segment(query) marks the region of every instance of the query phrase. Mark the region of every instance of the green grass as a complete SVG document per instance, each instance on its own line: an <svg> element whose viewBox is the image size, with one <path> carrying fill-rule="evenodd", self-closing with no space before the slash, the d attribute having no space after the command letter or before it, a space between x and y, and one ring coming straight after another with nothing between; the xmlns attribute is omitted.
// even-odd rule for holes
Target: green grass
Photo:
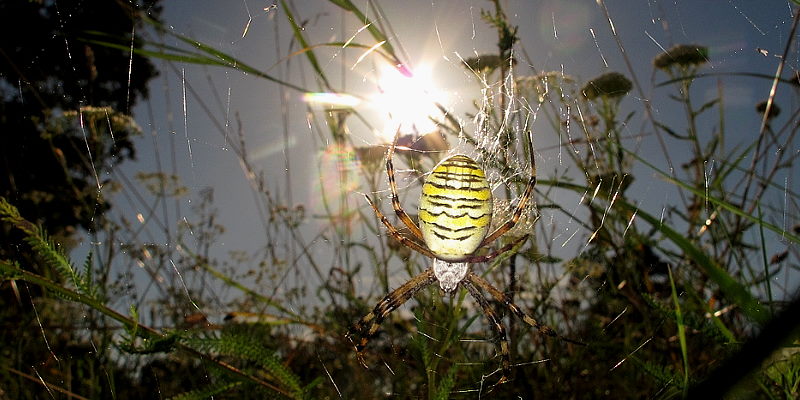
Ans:
<svg viewBox="0 0 800 400"><path fill-rule="evenodd" d="M796 163L786 155L751 163L751 154L772 152L794 142L795 127L760 132L778 139L765 141L760 136L732 151L721 145L730 134L721 122L712 135L699 134L699 121L726 120L723 95L697 105L693 82L727 76L706 72L707 49L697 45L670 48L674 58L656 58L656 74L668 78L653 88L667 93L684 112L680 121L658 121L646 110L629 108L623 100L632 92L648 92L624 73L610 72L586 81L557 72L531 72L507 59L512 50L525 44L497 1L481 17L499 34L496 52L465 63L486 75L485 96L476 93L476 113L484 113L478 132L465 132L457 115L432 116L448 143L468 142L510 200L519 195L527 180L526 133L534 131L534 144L549 134L558 139L566 116L583 139L570 143L563 166L539 176L535 197L539 207L520 226L537 236L512 255L475 268L503 291L511 287L515 302L563 336L587 343L583 347L543 336L512 316L503 320L512 341L512 381L493 388L500 367L493 330L463 289L444 298L436 286L422 291L403 308L389 316L365 350L367 368L360 366L344 333L398 282L427 268L431 261L396 244L367 206L341 188L355 181L364 193L385 193L384 144L358 146L346 132L352 116L365 121L356 111L309 111L318 132L349 157L360 157L356 168L339 173L337 190L321 193L322 209L307 212L302 204L284 204L248 159L245 140L230 143L257 198L269 245L259 254L234 254L222 261L208 255L225 227L217 226L212 201L205 197L173 238L173 246L134 244L110 250L118 260L152 260L153 265L182 271L188 286L153 284L161 290L154 303L129 304L130 316L115 311L112 281L98 279L93 271L110 266L112 258L90 257L80 272L46 234L5 200L0 203L0 215L6 228L19 230L28 249L51 275L33 273L15 260L0 260L0 275L9 286L24 282L42 289L42 298L58 297L77 304L70 314L96 313L101 323L78 327L77 340L102 336L114 345L99 350L103 368L120 364L132 383L141 385L159 368L182 379L160 383L163 397L310 398L423 398L500 397L590 398L595 397L682 398L732 357L795 298L774 288L771 276L798 268L796 256L772 262L768 237L779 237L790 247L800 243L798 231L788 231L774 222L781 209L775 198L797 202L799 196L774 180L776 171L790 171ZM309 36L291 3L279 2L298 46L287 58L299 58L313 75L315 87L307 88L243 63L231 55L148 21L184 47L149 41L135 52L168 61L234 69L298 92L345 92L318 59L320 49L343 46L341 42L320 42ZM796 398L800 381L796 336L786 335L769 346L773 356L742 367L755 371L739 386L720 387L718 394L750 389L763 398ZM691 153L690 161L676 169L664 147L664 160L646 159L623 133L633 118L641 118L653 131L651 146L682 146ZM349 18L364 24L373 42L387 41L372 57L402 65L402 57L382 21L350 1L333 1ZM321 283L274 294L246 283L278 281L298 267L308 271ZM407 151L395 155L413 183L435 164L443 152ZM222 324L186 322L214 302L211 287L231 292L229 303L217 307L236 311ZM678 195L673 203L650 205L633 188L650 173ZM581 245L568 255L551 240L562 227L548 224L550 214L571 221ZM87 32L87 42L127 51L130 45L99 32ZM148 188L159 205L184 194L166 194L167 178ZM725 160L713 180L706 181L703 160ZM304 238L300 229L312 220L322 225L316 237ZM105 226L111 232L133 233L133 226L123 221ZM784 78L743 73L786 87L791 83ZM574 205L557 201L566 195L584 198ZM17 368L8 366L0 377L10 380ZM101 373L88 386L107 386ZM371 49L373 43L347 43L352 48ZM145 325L141 320L142 309L154 314ZM42 382L67 382L49 374ZM500 143L500 155L486 148ZM414 197L418 184L402 194ZM564 116L563 109L583 111ZM384 213L390 203L381 195ZM534 128L533 115L544 121ZM515 81L515 91L502 85Z"/></svg>

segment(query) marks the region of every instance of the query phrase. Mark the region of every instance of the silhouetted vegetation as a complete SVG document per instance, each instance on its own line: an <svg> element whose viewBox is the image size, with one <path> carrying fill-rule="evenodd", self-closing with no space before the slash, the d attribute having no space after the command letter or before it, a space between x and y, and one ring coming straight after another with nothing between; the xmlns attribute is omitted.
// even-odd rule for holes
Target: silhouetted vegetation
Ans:
<svg viewBox="0 0 800 400"><path fill-rule="evenodd" d="M44 188L5 186L0 214L9 249L0 258L4 310L0 311L0 393L22 398L82 396L90 398L283 398L660 398L715 397L796 398L800 393L800 362L796 288L778 288L773 279L779 274L797 273L800 229L776 226L784 202L797 203L798 195L775 178L797 166L787 150L796 147L797 111L780 113L773 97L753 108L762 129L739 146L724 145L732 134L722 122L709 131L699 122L727 118L723 90L699 104L694 86L715 54L702 44L679 45L651 55L657 82L652 90L664 92L683 114L680 120L661 121L630 71L607 71L587 80L558 71L537 71L516 47L525 42L496 0L479 15L497 34L497 51L464 60L464 69L483 85L470 115L435 115L436 130L425 135L401 132L394 160L403 183L402 200L409 213L423 177L459 142L488 170L499 201L494 210L500 222L527 185L531 164L525 140L553 135L565 150L561 169L538 170L533 204L497 249L528 233L535 236L504 257L471 267L534 316L584 346L543 335L510 314L504 304L491 303L508 328L513 375L508 383L493 387L500 373L494 330L463 288L445 297L436 284L418 293L403 308L389 315L364 351L364 369L345 335L391 289L396 275L406 279L430 267L430 260L394 240L356 191L367 193L393 219L387 192L384 143L367 146L352 141L348 125L359 112L342 104L308 112L309 125L327 141L335 172L321 191L320 208L307 212L308 204L285 204L249 159L241 122L231 145L257 198L266 237L264 249L254 254L232 252L222 260L212 251L222 232L211 189L198 193L191 215L164 227L166 242L108 242L108 257L94 255L75 267L58 244L78 226L101 229L89 220L110 206L98 197L94 171L132 156L135 127L125 114L154 71L139 55L237 70L296 90L301 87L169 29L144 16L148 8L116 8L116 24L70 28L68 39L89 30L65 68L63 42L51 61L70 71L42 73L22 90L28 100L7 102L20 132L28 132L30 178L59 171L58 181ZM294 6L280 0L279 11L294 31L292 58L303 60L318 86L304 91L342 94L316 57L319 52L343 45L309 37ZM406 68L382 25L349 0L330 0L365 27L365 34L348 44L400 69ZM184 48L153 41L136 42L133 71L141 74L130 95L121 94L128 88L100 80L101 56L110 71L128 71L130 21L140 21ZM161 206L188 193L177 178L158 171L137 176L142 188ZM155 295L135 300L125 276L109 277L112 266L131 263L151 274ZM275 294L262 289L301 268L318 280ZM649 204L637 183L657 177L672 194L659 204ZM134 233L137 228L125 220L103 222L109 236ZM313 217L322 227L314 240L304 239L301 230ZM641 155L642 141L664 153L659 161ZM115 141L107 140L105 116L116 118ZM222 320L204 314L211 306L231 312ZM50 75L71 83L47 89ZM756 76L789 89L792 81ZM476 121L476 131L465 130L460 118ZM175 271L173 281L159 280L161 270ZM624 101L633 95L641 100L635 108ZM20 87L12 78L1 89ZM24 67L34 61L14 55ZM794 30L784 40L795 41Z"/></svg>

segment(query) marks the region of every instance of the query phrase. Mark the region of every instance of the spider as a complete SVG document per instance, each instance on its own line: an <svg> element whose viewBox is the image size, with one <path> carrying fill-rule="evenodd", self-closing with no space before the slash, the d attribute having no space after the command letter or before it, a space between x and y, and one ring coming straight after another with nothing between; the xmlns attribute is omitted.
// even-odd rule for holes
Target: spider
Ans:
<svg viewBox="0 0 800 400"><path fill-rule="evenodd" d="M386 155L386 167L394 212L411 233L411 237L403 236L365 193L366 200L392 237L407 247L433 259L433 265L384 297L369 313L358 321L346 336L352 341L354 330L360 332L361 340L354 344L359 362L366 368L363 352L370 338L374 336L383 320L422 289L436 282L445 293L452 293L462 285L479 305L499 338L500 346L502 375L497 384L506 382L510 373L510 352L505 329L499 318L482 292L484 291L523 321L543 334L577 344L581 343L564 338L526 313L505 294L470 269L471 264L489 261L511 250L528 239L526 235L499 249L484 255L478 253L515 226L525 209L536 183L536 171L531 138L527 143L531 160L531 177L510 219L489 234L492 215L492 194L483 169L471 158L462 154L453 155L440 162L424 181L420 200L417 226L400 205L392 159L397 140L396 136Z"/></svg>

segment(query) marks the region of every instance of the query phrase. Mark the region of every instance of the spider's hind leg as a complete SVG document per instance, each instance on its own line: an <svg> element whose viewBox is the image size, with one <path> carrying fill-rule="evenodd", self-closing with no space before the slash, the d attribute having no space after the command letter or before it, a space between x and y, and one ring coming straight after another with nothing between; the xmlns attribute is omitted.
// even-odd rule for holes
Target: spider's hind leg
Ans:
<svg viewBox="0 0 800 400"><path fill-rule="evenodd" d="M487 281L471 271L464 280L470 282L491 294L496 300L508 308L520 319L527 324L537 329L541 334L557 338L563 341L584 346L587 344L581 342L566 338L558 334L555 330L548 326L540 323L534 318L523 311L519 306L512 302L508 296L496 288Z"/></svg>
<svg viewBox="0 0 800 400"><path fill-rule="evenodd" d="M470 272L462 282L463 285L481 307L488 320L497 334L500 345L501 360L502 376L495 385L496 386L507 382L511 374L510 363L510 356L509 345L506 334L506 331L499 317L473 281L469 277L475 273Z"/></svg>
<svg viewBox="0 0 800 400"><path fill-rule="evenodd" d="M363 351L371 337L374 336L386 316L410 299L420 290L426 287L436 281L432 268L429 268L424 271L387 295L374 307L372 311L359 320L347 334L346 337L354 344L359 362L366 368L367 366L364 360ZM357 331L360 336L360 340L354 342L352 338Z"/></svg>

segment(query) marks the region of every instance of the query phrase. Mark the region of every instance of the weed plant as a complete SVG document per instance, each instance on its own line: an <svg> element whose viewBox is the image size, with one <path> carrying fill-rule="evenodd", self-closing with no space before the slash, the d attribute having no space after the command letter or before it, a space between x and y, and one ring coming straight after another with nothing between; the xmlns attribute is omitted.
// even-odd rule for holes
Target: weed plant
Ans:
<svg viewBox="0 0 800 400"><path fill-rule="evenodd" d="M585 81L561 72L537 71L517 48L522 40L496 0L481 18L499 34L497 51L462 61L485 87L470 116L434 115L438 130L425 136L401 135L395 162L402 165L403 201L409 211L425 174L454 146L468 149L489 173L497 197L510 199L495 212L502 216L527 183L526 136L533 130L534 144L550 134L567 150L561 169L539 169L534 205L507 241L530 232L536 235L511 256L473 267L528 311L563 335L588 344L584 347L546 337L511 317L504 319L511 341L513 375L508 383L493 388L499 365L493 330L463 289L447 297L435 286L420 292L405 306L389 316L365 350L367 370L359 364L345 333L396 284L425 270L431 261L395 242L354 190L371 194L390 215L384 165L387 143L365 146L352 142L348 124L364 117L346 107L309 112L312 126L330 145L325 149L340 166L333 191L322 191L322 210L307 211L305 205L284 203L249 160L243 132L231 145L258 200L267 244L259 254L232 253L225 261L212 257L214 244L225 228L217 223L212 192L202 192L191 217L167 230L167 244L108 245L106 258L96 254L79 270L41 229L4 200L0 203L3 224L20 232L27 247L48 273L38 274L15 260L0 260L3 285L37 286L44 290L39 312L56 314L64 306L51 298L70 300L68 314L81 323L64 328L80 346L94 345L95 364L76 356L35 380L26 378L20 355L4 354L3 390L23 398L57 392L98 398L125 397L125 386L158 389L159 398L434 398L687 398L798 299L795 289L775 287L773 277L798 270L798 226L785 231L774 220L782 212L773 195L797 205L798 195L774 179L797 166L788 149L797 147L797 109L784 120L772 96L754 112L763 127L750 143L729 147L724 92L699 104L692 84L711 77L704 68L713 56L703 44L680 44L654 57L653 68L662 82L654 86L682 108L685 121L661 121L646 100L642 109L629 110L624 100L645 92L629 71L609 71ZM313 71L316 88L305 88L248 65L212 47L174 33L153 22L153 28L186 46L179 48L152 41L135 51L160 59L236 69L295 91L341 93L316 57L321 47L341 47L343 43L315 43L305 32L292 4L277 4L295 33L293 57ZM800 394L797 318L783 323L785 330L738 366L740 374L715 390L726 397L795 398ZM94 273L114 263L136 263L154 276L152 284L136 298L114 296L127 291ZM403 63L383 25L349 0L331 0L366 28L372 41L385 43L374 55L401 67ZM142 173L137 178L157 209L187 192L173 175ZM676 194L669 204L652 206L635 189L637 181L659 178ZM261 290L268 282L281 281L298 268L313 271L319 284L300 285L279 295ZM555 244L558 223L544 221L568 221L581 245L568 257ZM105 221L105 237L137 237L134 223ZM643 157L638 150L645 140L662 149L666 165ZM89 42L128 51L130 44L93 32ZM301 230L314 213L323 227L314 239L304 239ZM211 306L232 310L223 321L212 323L202 311ZM636 116L645 121L640 134L625 136ZM98 372L111 365L124 366L119 378ZM700 128L699 120L721 121L712 132ZM795 90L796 81L773 80L783 90ZM668 147L686 149L679 159L669 154ZM477 121L474 133L463 127L464 119ZM570 194L581 201L571 205L558 200ZM175 270L168 282L158 280L164 270ZM49 326L60 320L58 315L43 315ZM352 48L371 49L370 43L348 43ZM546 121L547 129L532 125L537 118ZM57 336L59 330L49 328L44 337ZM65 379L63 370L83 377ZM322 241L332 244L319 256Z"/></svg>

